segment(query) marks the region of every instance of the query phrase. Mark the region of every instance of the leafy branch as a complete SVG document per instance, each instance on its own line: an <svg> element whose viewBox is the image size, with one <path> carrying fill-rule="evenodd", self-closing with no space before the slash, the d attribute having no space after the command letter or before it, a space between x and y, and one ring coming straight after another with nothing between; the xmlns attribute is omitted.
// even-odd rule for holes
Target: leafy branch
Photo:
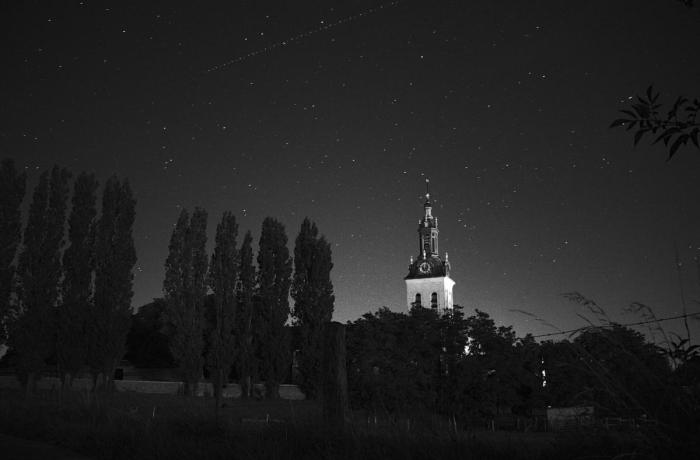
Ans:
<svg viewBox="0 0 700 460"><path fill-rule="evenodd" d="M676 368L682 365L684 365L700 356L700 345L691 345L688 339L682 339L677 336L677 340L671 342L671 348L667 353Z"/></svg>
<svg viewBox="0 0 700 460"><path fill-rule="evenodd" d="M692 102L684 97L678 97L669 111L665 115L660 112L663 104L659 100L660 93L654 91L653 87L649 86L644 96L637 96L637 100L631 104L629 109L619 110L627 117L616 119L609 128L624 127L629 131L636 127L634 138L634 145L637 145L646 133L656 136L651 145L657 144L662 141L669 151L669 161L679 148L691 142L696 148L700 149L700 120L698 116L700 109L700 100L696 98Z"/></svg>

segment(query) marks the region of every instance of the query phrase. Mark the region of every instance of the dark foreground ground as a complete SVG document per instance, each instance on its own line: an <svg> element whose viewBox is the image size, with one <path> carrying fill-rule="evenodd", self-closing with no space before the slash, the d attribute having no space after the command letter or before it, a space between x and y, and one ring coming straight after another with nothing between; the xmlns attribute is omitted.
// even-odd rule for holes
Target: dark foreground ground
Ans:
<svg viewBox="0 0 700 460"><path fill-rule="evenodd" d="M48 444L44 442L24 439L11 436L0 433L0 452L4 460L44 460L48 459L55 460L88 460L88 458L77 453L53 444Z"/></svg>
<svg viewBox="0 0 700 460"><path fill-rule="evenodd" d="M20 391L0 391L0 432L12 437L0 437L0 458L21 458L25 456L7 457L10 448L2 445L13 441L13 450L29 454L55 445L59 449L34 458L154 459L403 459L525 459L700 458L691 442L674 441L662 432L614 432L597 429L556 434L546 433L467 431L451 429L437 417L412 415L411 420L380 418L378 424L368 423L365 416L354 414L354 422L343 432L322 424L318 405L310 401L226 401L217 423L212 399L129 393L96 396L83 393L71 393L61 403L56 393L41 393L28 402Z"/></svg>

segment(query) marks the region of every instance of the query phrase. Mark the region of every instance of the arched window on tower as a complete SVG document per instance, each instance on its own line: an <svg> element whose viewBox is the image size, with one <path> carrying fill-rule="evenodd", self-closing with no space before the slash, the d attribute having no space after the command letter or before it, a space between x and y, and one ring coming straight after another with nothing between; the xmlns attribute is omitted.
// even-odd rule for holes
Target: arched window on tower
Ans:
<svg viewBox="0 0 700 460"><path fill-rule="evenodd" d="M431 296L431 308L433 309L437 309L438 303L437 293L435 292L433 292Z"/></svg>
<svg viewBox="0 0 700 460"><path fill-rule="evenodd" d="M414 305L418 307L422 306L421 305L421 294L419 293L418 292L415 296L415 300Z"/></svg>

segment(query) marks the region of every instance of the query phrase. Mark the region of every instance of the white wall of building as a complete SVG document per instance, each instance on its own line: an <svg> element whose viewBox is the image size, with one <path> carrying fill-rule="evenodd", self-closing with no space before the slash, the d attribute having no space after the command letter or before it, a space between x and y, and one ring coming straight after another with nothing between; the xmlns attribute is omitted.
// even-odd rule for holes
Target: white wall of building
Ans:
<svg viewBox="0 0 700 460"><path fill-rule="evenodd" d="M453 298L452 291L455 283L451 278L447 277L422 278L406 279L407 305L408 310L415 301L417 293L421 295L421 305L426 308L431 308L431 298L433 293L437 294L438 310L453 309Z"/></svg>

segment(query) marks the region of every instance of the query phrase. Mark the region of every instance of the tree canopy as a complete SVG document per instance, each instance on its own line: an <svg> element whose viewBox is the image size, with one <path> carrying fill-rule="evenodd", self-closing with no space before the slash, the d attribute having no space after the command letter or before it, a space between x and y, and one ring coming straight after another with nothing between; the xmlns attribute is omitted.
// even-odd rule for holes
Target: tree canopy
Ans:
<svg viewBox="0 0 700 460"><path fill-rule="evenodd" d="M93 174L82 173L75 179L71 211L68 221L70 246L64 251L63 258L64 275L61 285L62 299L57 312L57 326L56 355L61 374L75 375L85 363L87 346L85 339L88 316L94 290L93 281L96 260L94 250L96 207L96 192L99 184Z"/></svg>
<svg viewBox="0 0 700 460"><path fill-rule="evenodd" d="M34 378L42 372L46 361L54 350L54 308L58 299L61 270L60 254L64 243L64 228L70 175L67 170L54 166L51 171L43 172L35 189L24 234L23 248L18 261L18 302L13 308L10 335L10 343L17 353L20 373L28 379L27 391L31 393Z"/></svg>
<svg viewBox="0 0 700 460"><path fill-rule="evenodd" d="M108 179L103 189L101 215L96 224L95 243L95 272L93 304L88 317L87 336L88 341L87 356L88 364L95 376L102 374L105 379L105 385L110 388L115 369L126 352L126 337L130 327L131 313L131 300L133 296L133 268L136 262L136 255L133 236L133 228L136 202L128 182L113 176Z"/></svg>
<svg viewBox="0 0 700 460"><path fill-rule="evenodd" d="M259 312L254 301L255 289L255 269L253 263L253 252L252 245L253 239L250 231L246 231L239 252L240 263L238 273L237 300L237 313L234 319L234 336L236 340L236 355L235 364L241 384L243 398L251 397L252 389L252 380L257 371L258 365L254 339L254 331L260 322Z"/></svg>
<svg viewBox="0 0 700 460"><path fill-rule="evenodd" d="M234 326L237 314L238 302L236 288L240 263L236 239L238 232L238 226L232 213L226 211L216 229L215 249L211 257L209 272L209 284L213 293L214 305L214 322L209 332L209 346L207 354L207 362L212 378L216 398L217 412L220 405L222 386L226 382L235 358L236 337L234 335Z"/></svg>
<svg viewBox="0 0 700 460"><path fill-rule="evenodd" d="M267 397L272 398L279 398L279 384L288 372L291 356L289 348L289 334L285 326L290 314L288 298L291 280L292 262L287 245L287 239L284 224L268 216L263 220L257 259L258 263L256 298L259 304L258 342L262 377L266 383Z"/></svg>
<svg viewBox="0 0 700 460"><path fill-rule="evenodd" d="M201 208L195 208L191 218L186 210L182 210L172 234L169 246L169 253L165 265L166 272L163 289L167 305L165 319L172 353L179 365L185 385L185 394L192 395L196 385L201 378L204 361L203 357L204 337L204 302L207 291L207 277L206 230L207 212Z"/></svg>
<svg viewBox="0 0 700 460"><path fill-rule="evenodd" d="M320 388L320 375L324 326L331 321L334 307L334 296L330 273L333 266L330 245L323 236L319 236L316 224L305 218L295 241L294 258L294 274L291 289L291 295L295 302L292 317L294 324L300 328L301 344L298 363L302 380L300 385L307 396L312 398L316 396Z"/></svg>
<svg viewBox="0 0 700 460"><path fill-rule="evenodd" d="M0 165L0 345L6 340L6 321L9 311L11 298L14 286L15 268L14 263L15 257L21 238L21 219L20 206L24 198L26 185L26 173L17 173L13 159L3 159Z"/></svg>

